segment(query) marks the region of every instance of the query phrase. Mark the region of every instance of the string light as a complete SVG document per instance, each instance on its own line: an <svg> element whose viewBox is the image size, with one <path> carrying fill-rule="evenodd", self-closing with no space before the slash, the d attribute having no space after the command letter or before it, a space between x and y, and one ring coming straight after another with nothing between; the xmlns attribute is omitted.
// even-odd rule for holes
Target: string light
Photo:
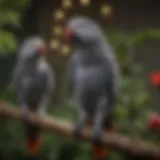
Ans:
<svg viewBox="0 0 160 160"><path fill-rule="evenodd" d="M53 49L58 49L60 46L60 44L58 40L51 40L51 42L49 44L50 48Z"/></svg>
<svg viewBox="0 0 160 160"><path fill-rule="evenodd" d="M54 27L53 30L54 35L59 36L63 34L63 29L61 27L57 26L58 27Z"/></svg>
<svg viewBox="0 0 160 160"><path fill-rule="evenodd" d="M86 6L90 5L91 1L89 0L80 0L80 4L84 6Z"/></svg>
<svg viewBox="0 0 160 160"><path fill-rule="evenodd" d="M67 45L64 45L63 47L62 45L61 52L63 55L67 55L71 52L71 48Z"/></svg>
<svg viewBox="0 0 160 160"><path fill-rule="evenodd" d="M56 10L55 14L53 14L53 16L55 19L56 20L63 20L65 18L65 14L64 11L59 9L60 10Z"/></svg>
<svg viewBox="0 0 160 160"><path fill-rule="evenodd" d="M101 12L103 16L107 16L112 13L112 7L109 5L103 5L101 8Z"/></svg>
<svg viewBox="0 0 160 160"><path fill-rule="evenodd" d="M63 8L67 9L72 7L72 1L70 0L63 0L62 3Z"/></svg>

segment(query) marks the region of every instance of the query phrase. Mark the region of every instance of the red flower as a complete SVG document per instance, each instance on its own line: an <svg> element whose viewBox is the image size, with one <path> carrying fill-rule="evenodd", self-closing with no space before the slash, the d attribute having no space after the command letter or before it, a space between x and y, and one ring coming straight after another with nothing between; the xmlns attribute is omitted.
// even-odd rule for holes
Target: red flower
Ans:
<svg viewBox="0 0 160 160"><path fill-rule="evenodd" d="M153 86L158 87L160 87L160 72L155 72L151 74L150 79L151 82Z"/></svg>
<svg viewBox="0 0 160 160"><path fill-rule="evenodd" d="M148 128L151 130L156 129L160 129L160 116L155 113L151 113L149 116L148 123Z"/></svg>

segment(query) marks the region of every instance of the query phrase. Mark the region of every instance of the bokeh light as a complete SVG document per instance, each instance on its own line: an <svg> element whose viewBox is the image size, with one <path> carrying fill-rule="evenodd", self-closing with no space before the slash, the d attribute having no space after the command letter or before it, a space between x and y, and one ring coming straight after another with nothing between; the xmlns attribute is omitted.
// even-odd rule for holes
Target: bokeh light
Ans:
<svg viewBox="0 0 160 160"><path fill-rule="evenodd" d="M63 30L61 26L57 26L53 28L53 33L55 36L59 36L63 35Z"/></svg>
<svg viewBox="0 0 160 160"><path fill-rule="evenodd" d="M89 6L91 4L91 0L80 0L80 4L84 6Z"/></svg>
<svg viewBox="0 0 160 160"><path fill-rule="evenodd" d="M72 0L63 0L62 2L62 6L64 9L68 9L72 7L73 3Z"/></svg>
<svg viewBox="0 0 160 160"><path fill-rule="evenodd" d="M56 49L59 49L60 45L60 42L58 40L54 39L50 41L49 45L50 49L54 49L52 50Z"/></svg>
<svg viewBox="0 0 160 160"><path fill-rule="evenodd" d="M68 55L71 51L71 50L70 46L66 45L63 45L61 48L61 53L64 55Z"/></svg>
<svg viewBox="0 0 160 160"><path fill-rule="evenodd" d="M105 16L107 16L111 14L112 12L112 7L111 6L107 4L108 5L103 5L100 10L102 15Z"/></svg>
<svg viewBox="0 0 160 160"><path fill-rule="evenodd" d="M63 10L59 9L55 11L53 15L54 19L59 21L60 20L64 20L65 16L65 12Z"/></svg>

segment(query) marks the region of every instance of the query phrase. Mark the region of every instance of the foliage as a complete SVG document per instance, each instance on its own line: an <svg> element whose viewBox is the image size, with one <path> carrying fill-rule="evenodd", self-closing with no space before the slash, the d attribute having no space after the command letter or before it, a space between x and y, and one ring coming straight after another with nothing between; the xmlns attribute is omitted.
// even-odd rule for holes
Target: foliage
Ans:
<svg viewBox="0 0 160 160"><path fill-rule="evenodd" d="M117 59L118 59L121 66L125 67L131 65L130 62L132 62L132 61L134 57L134 49L145 44L146 42L154 40L159 40L160 38L160 29L152 28L154 29L146 30L148 29L139 30L133 33L127 34L110 29L107 34L110 41L114 50L117 54Z"/></svg>
<svg viewBox="0 0 160 160"><path fill-rule="evenodd" d="M11 32L11 28L15 27L18 28L20 27L20 22L22 15L22 13L28 4L29 4L30 0L0 0L0 36L0 54L8 52L7 53L12 51L13 52L16 48L16 38L12 31Z"/></svg>
<svg viewBox="0 0 160 160"><path fill-rule="evenodd" d="M155 143L160 143L160 137L154 133L150 133L147 128L146 118L153 108L148 105L150 98L148 93L146 89L146 83L142 80L143 72L141 66L137 64L132 64L129 62L124 64L129 66L129 74L123 74L121 81L120 79L121 85L120 93L115 113L115 118L114 120L117 131L118 132L129 135L133 138L139 138L151 141ZM91 160L91 149L90 144L86 144L86 143L68 139L64 137L58 135L54 135L47 133L42 133L43 142L43 146L42 146L39 159L48 160L60 160L64 159L75 160ZM0 160L7 160L14 159L18 160L21 159L25 159L25 150L23 142L23 138L22 125L21 123L12 122L9 120L4 119L0 122L4 125L1 128L1 134L0 141L2 142L0 145ZM126 60L130 59L130 52L136 47L144 44L148 40L153 38L157 38L159 31L140 31L135 33L131 35L125 35L115 31L108 33L108 37L111 42L122 69L123 69L123 65ZM54 108L50 107L48 112L53 116L66 121L75 121L75 111L73 105L70 101L66 103L66 106L55 106ZM120 153L116 151L112 151L110 160L117 160L128 159L126 154ZM13 92L5 93L2 98L14 103L15 98ZM129 155L129 159L134 158Z"/></svg>
<svg viewBox="0 0 160 160"><path fill-rule="evenodd" d="M113 31L111 31L107 34L109 39L116 54L117 59L120 65L122 73L120 93L118 104L115 113L115 124L117 129L121 132L133 137L138 137L142 139L145 139L153 141L156 143L160 144L158 133L152 133L148 131L147 124L147 120L149 112L155 111L154 107L150 106L150 97L147 91L147 87L145 82L143 78L143 70L139 64L133 63L134 53L134 49L145 44L148 41L155 39L160 39L160 29L144 30L136 31L136 32L129 35L125 35L124 33L120 33ZM128 73L123 73L123 69L125 69L128 68Z"/></svg>

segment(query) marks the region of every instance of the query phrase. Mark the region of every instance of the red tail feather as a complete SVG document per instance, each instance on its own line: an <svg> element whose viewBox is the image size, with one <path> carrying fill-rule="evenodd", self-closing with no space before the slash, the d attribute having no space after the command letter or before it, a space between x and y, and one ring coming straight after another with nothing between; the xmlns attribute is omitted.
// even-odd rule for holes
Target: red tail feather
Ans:
<svg viewBox="0 0 160 160"><path fill-rule="evenodd" d="M105 155L106 157L109 153L109 150L103 145L94 145L93 148L93 153L92 153L95 160L101 160L105 158ZM114 132L114 130L115 129L112 128L108 129L108 132Z"/></svg>
<svg viewBox="0 0 160 160"><path fill-rule="evenodd" d="M40 140L39 137L37 137L33 139L27 139L26 143L27 147L27 151L31 154L37 154L40 144Z"/></svg>
<svg viewBox="0 0 160 160"><path fill-rule="evenodd" d="M108 153L108 151L106 147L102 146L98 146L94 145L93 148L93 156L96 160L101 159L103 159Z"/></svg>

